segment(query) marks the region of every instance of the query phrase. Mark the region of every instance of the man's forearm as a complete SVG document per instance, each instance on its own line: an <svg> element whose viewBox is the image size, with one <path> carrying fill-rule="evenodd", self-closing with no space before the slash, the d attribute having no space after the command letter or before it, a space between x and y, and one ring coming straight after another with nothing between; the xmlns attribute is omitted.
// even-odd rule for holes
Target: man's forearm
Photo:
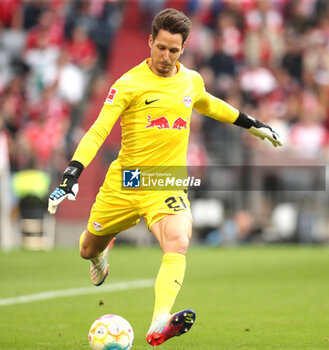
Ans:
<svg viewBox="0 0 329 350"><path fill-rule="evenodd" d="M72 158L72 161L77 161L81 163L85 168L88 166L95 156L97 152L102 145L105 139L104 136L106 135L101 135L99 131L93 126L89 130L83 137L80 142Z"/></svg>
<svg viewBox="0 0 329 350"><path fill-rule="evenodd" d="M238 110L222 100L212 95L205 91L204 91L202 95L196 103L195 102L194 108L200 113L207 116L222 122L229 123L233 123L237 118L239 114Z"/></svg>

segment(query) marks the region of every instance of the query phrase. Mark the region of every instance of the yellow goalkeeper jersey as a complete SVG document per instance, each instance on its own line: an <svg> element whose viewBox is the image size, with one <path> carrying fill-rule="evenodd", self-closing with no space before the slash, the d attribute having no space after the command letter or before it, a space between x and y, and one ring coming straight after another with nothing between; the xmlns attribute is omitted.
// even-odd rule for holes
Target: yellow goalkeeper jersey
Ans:
<svg viewBox="0 0 329 350"><path fill-rule="evenodd" d="M203 80L200 74L177 63L177 73L171 77L161 77L153 73L149 67L147 59L126 73L114 83L110 90L103 107L97 119L81 140L72 159L80 162L86 167L91 161L102 144L109 134L116 121L121 115L122 136L121 149L117 159L111 164L107 178L110 179L109 173L113 175L120 174L122 168L142 166L186 166L186 159L190 127L192 108L205 115L224 122L232 123L237 119L239 112L228 104L206 92ZM112 188L121 189L121 184L119 178L116 184L110 184Z"/></svg>

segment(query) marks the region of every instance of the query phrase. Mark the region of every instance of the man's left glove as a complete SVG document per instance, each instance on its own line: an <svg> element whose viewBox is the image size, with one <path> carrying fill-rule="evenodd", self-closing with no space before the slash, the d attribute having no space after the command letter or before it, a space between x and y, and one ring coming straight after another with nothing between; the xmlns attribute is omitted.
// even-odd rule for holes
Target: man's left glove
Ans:
<svg viewBox="0 0 329 350"><path fill-rule="evenodd" d="M273 130L270 126L266 124L261 122L250 116L241 112L240 113L237 119L234 123L234 124L245 128L253 135L259 137L263 140L266 138L271 142L274 147L280 146L284 145L278 133Z"/></svg>
<svg viewBox="0 0 329 350"><path fill-rule="evenodd" d="M58 206L63 200L67 198L70 200L75 200L77 194L79 189L78 180L79 177L84 168L80 162L76 161L70 161L69 165L65 171L64 171L61 184L50 194L48 202L48 210L50 214L55 214Z"/></svg>
<svg viewBox="0 0 329 350"><path fill-rule="evenodd" d="M247 130L253 135L259 137L263 140L266 138L271 142L274 147L280 146L284 145L278 133L271 128L270 126L260 122L259 123L263 125L261 125L258 127L251 127Z"/></svg>

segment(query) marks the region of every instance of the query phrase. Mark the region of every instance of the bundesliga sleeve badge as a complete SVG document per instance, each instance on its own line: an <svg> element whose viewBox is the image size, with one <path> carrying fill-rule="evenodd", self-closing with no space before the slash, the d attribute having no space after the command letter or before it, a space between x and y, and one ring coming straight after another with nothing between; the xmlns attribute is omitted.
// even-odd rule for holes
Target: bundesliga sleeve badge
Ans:
<svg viewBox="0 0 329 350"><path fill-rule="evenodd" d="M106 103L107 102L112 104L114 100L116 94L118 90L114 88L111 88L108 95L106 99Z"/></svg>

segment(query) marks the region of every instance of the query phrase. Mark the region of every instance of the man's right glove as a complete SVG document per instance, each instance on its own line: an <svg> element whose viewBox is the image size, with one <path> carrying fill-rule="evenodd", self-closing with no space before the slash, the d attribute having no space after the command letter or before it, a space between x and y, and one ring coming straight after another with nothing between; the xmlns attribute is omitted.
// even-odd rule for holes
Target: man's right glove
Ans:
<svg viewBox="0 0 329 350"><path fill-rule="evenodd" d="M80 162L76 161L71 161L66 169L63 174L62 181L58 188L57 188L50 194L48 202L48 210L50 214L55 214L58 206L66 197L70 200L74 200L78 192L79 187L78 183L78 179L80 175L84 168Z"/></svg>

